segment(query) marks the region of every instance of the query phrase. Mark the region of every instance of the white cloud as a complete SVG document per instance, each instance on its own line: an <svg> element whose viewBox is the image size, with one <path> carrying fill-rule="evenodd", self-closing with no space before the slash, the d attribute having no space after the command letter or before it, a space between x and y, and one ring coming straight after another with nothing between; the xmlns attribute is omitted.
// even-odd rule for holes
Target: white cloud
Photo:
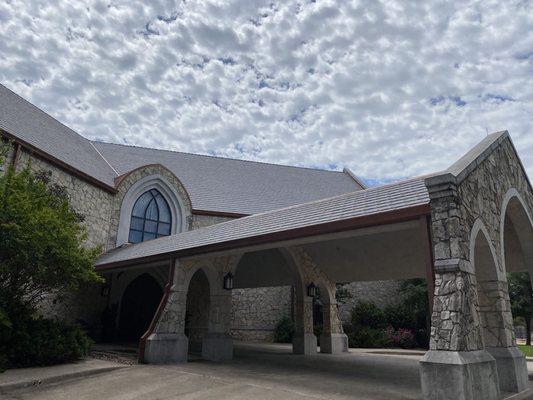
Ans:
<svg viewBox="0 0 533 400"><path fill-rule="evenodd" d="M0 81L86 136L102 140L290 164L334 168L349 167L368 180L397 179L444 168L489 132L508 128L528 171L533 178L533 3L529 1L467 1L455 4L443 1L417 3L367 0L355 1L280 2L243 0L230 2L210 1L176 3L172 1L133 2L129 1L58 2L9 0L0 5Z"/></svg>

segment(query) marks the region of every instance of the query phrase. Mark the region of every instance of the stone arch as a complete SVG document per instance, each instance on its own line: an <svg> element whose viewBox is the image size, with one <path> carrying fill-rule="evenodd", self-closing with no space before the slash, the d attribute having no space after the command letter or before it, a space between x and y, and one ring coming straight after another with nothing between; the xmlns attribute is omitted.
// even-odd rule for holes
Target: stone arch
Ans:
<svg viewBox="0 0 533 400"><path fill-rule="evenodd" d="M190 217L192 210L192 204L189 195L181 182L173 173L159 163L138 168L120 177L117 183L118 192L114 201L115 203L110 226L110 247L120 246L128 241L131 212L134 205L139 196L148 190L153 189L157 189L162 195L170 206L172 217L172 221L171 234L178 233L187 230Z"/></svg>
<svg viewBox="0 0 533 400"><path fill-rule="evenodd" d="M497 258L486 228L478 218L471 231L470 246L470 254L471 264L475 272L479 317L481 327L483 344L485 348L507 347L513 345L514 341L511 312L507 289L507 283L505 275L497 266Z"/></svg>
<svg viewBox="0 0 533 400"><path fill-rule="evenodd" d="M164 288L168 280L168 267L164 265L151 267L148 271L146 268L137 268L129 269L115 273L113 273L109 276L109 280L111 283L111 288L109 296L109 304L115 315L115 323L118 327L123 304L123 297L126 290L131 283L142 275L147 274L153 278L161 288Z"/></svg>
<svg viewBox="0 0 533 400"><path fill-rule="evenodd" d="M490 238L491 237L485 225L479 217L475 221L470 234L470 253L469 255L471 272L476 274L479 281L480 276L492 280L499 280L506 281L505 273L498 266L496 251L494 246ZM476 256L484 258L478 260L478 266L476 269Z"/></svg>
<svg viewBox="0 0 533 400"><path fill-rule="evenodd" d="M209 323L211 300L211 295L213 283L209 278L204 268L197 268L191 275L188 280L186 300L184 332L188 339L189 343L189 352L199 354L202 352L202 342L204 338L208 333L209 329Z"/></svg>
<svg viewBox="0 0 533 400"><path fill-rule="evenodd" d="M505 272L528 272L533 281L533 218L523 198L515 188L511 188L506 194L502 203L500 219L501 264Z"/></svg>

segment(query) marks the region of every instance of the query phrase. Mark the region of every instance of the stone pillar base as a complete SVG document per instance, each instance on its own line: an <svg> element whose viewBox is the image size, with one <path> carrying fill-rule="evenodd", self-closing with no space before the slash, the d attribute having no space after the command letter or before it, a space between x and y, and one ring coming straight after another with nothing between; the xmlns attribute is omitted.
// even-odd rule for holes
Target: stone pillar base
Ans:
<svg viewBox="0 0 533 400"><path fill-rule="evenodd" d="M169 364L187 362L188 354L188 338L183 334L153 334L148 337L145 346L143 362L154 364Z"/></svg>
<svg viewBox="0 0 533 400"><path fill-rule="evenodd" d="M317 340L316 336L312 333L308 333L293 337L293 353L295 354L312 355L317 354Z"/></svg>
<svg viewBox="0 0 533 400"><path fill-rule="evenodd" d="M519 393L527 389L529 384L528 379L527 363L524 354L516 347L489 347L485 349L495 358L496 362L500 388L502 391Z"/></svg>
<svg viewBox="0 0 533 400"><path fill-rule="evenodd" d="M330 354L340 354L348 352L348 337L343 333L333 333L331 334L322 334L320 337L320 352Z"/></svg>
<svg viewBox="0 0 533 400"><path fill-rule="evenodd" d="M231 360L233 357L233 340L230 335L222 333L209 333L202 339L202 358L206 360L217 361Z"/></svg>
<svg viewBox="0 0 533 400"><path fill-rule="evenodd" d="M427 400L440 400L444 399L463 400L495 400L500 399L500 393L495 359L485 350L473 351L441 351L429 350L420 362L420 370L423 398Z"/></svg>

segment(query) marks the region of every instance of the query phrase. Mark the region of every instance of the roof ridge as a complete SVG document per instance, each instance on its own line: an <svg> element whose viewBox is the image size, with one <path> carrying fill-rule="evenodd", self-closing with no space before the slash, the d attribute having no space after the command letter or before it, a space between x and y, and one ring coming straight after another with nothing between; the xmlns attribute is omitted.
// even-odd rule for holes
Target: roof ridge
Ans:
<svg viewBox="0 0 533 400"><path fill-rule="evenodd" d="M69 131L73 133L77 136L91 144L91 146L102 159L104 161L110 166L115 173L116 173L115 169L111 166L95 147L92 143L92 141L60 121L56 118L39 107L31 102L12 90L8 87L0 82L0 86L4 88L18 98L26 103L31 107L35 109L46 117L51 119L60 125L64 127Z"/></svg>
<svg viewBox="0 0 533 400"><path fill-rule="evenodd" d="M109 166L115 173L117 177L121 175L118 172L111 164L101 153L94 144L93 141L89 140L89 142L91 145L95 150Z"/></svg>
<svg viewBox="0 0 533 400"><path fill-rule="evenodd" d="M201 154L195 153L176 150L164 149L153 148L144 146L134 145L119 143L115 143L103 141L94 140L93 143L100 144L113 145L125 147L130 147L151 150L174 153L184 154L198 157L215 158L224 160L245 162L258 164L265 165L269 165L279 167L310 170L331 173L342 174L346 175L343 171L331 170L316 168L309 167L280 164L269 162L241 159L236 158L205 154Z"/></svg>

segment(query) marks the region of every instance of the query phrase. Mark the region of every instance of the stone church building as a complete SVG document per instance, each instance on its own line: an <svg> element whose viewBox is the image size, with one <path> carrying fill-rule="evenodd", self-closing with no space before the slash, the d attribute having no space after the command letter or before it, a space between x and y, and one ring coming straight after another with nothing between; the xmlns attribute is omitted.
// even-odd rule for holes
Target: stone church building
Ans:
<svg viewBox="0 0 533 400"><path fill-rule="evenodd" d="M29 163L33 169L50 171L53 181L66 187L76 210L85 216L89 246L102 246L103 253L94 266L107 281L100 287L87 289L83 294L58 305L51 302L48 310L96 325L112 318L119 340L139 342L141 360L150 363L185 362L189 351L196 350L207 360L227 360L233 356L233 339L271 340L275 324L284 314L295 320L294 354L335 353L349 351L341 323L347 312L339 309L335 295L339 284L345 284L355 297L383 304L397 301L398 280L423 277L428 283L432 311L430 348L420 365L423 395L428 399L499 399L502 392L520 392L528 386L525 358L516 346L506 280L506 271L527 271L533 276L533 189L507 131L490 135L446 170L387 185L368 188L350 171L337 172L236 160L91 141L84 138L0 84L0 134L14 143L8 161L18 169ZM313 298L317 288L322 306L323 329L319 349L313 330Z"/></svg>

